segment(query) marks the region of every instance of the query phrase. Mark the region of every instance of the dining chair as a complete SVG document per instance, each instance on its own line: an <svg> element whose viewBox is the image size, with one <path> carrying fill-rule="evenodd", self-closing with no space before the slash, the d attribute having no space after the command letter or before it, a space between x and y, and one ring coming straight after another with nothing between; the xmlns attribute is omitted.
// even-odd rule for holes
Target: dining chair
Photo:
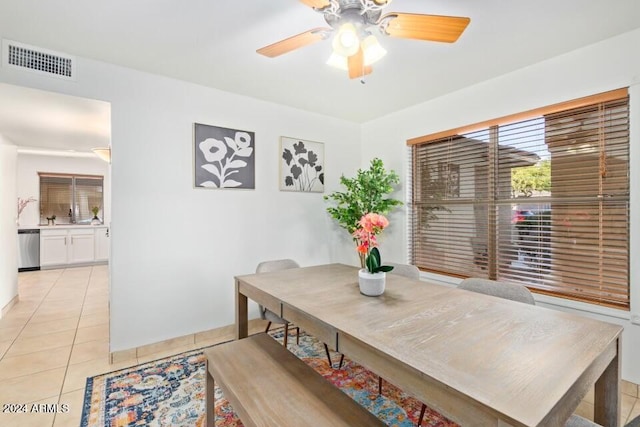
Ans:
<svg viewBox="0 0 640 427"><path fill-rule="evenodd" d="M398 275L412 279L419 280L420 276L420 270L414 265L389 262L384 264L394 267L388 274L393 274ZM379 375L378 384L378 392L380 396L382 392L383 379Z"/></svg>
<svg viewBox="0 0 640 427"><path fill-rule="evenodd" d="M273 260L260 262L256 269L256 273L264 273L284 270L296 268L299 268L298 263L290 259L281 259L279 260ZM268 333L272 323L283 324L285 329L283 346L287 348L289 327L289 322L261 305L259 305L261 319L269 321L264 332ZM296 343L299 344L299 327L296 327Z"/></svg>
<svg viewBox="0 0 640 427"><path fill-rule="evenodd" d="M532 294L525 286L514 283L502 282L488 279L478 278L466 278L458 286L459 289L466 290L520 302L532 305L535 305L535 301Z"/></svg>

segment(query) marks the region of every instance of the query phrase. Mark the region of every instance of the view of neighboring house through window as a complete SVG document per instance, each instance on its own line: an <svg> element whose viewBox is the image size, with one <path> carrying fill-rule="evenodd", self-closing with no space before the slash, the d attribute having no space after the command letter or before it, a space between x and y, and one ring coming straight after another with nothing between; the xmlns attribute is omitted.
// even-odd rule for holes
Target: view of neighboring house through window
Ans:
<svg viewBox="0 0 640 427"><path fill-rule="evenodd" d="M94 216L92 209L98 207L98 217L103 218L103 176L55 174L51 173L39 173L40 181L40 220L41 224L47 224L47 218L55 217L56 224L89 224Z"/></svg>
<svg viewBox="0 0 640 427"><path fill-rule="evenodd" d="M539 292L621 308L629 308L629 142L628 97L624 89L608 95L593 97L594 101L551 107L509 120L498 120L471 132L455 132L449 136L424 137L411 142L413 163L410 249L413 262L422 269L462 277L481 277L521 283Z"/></svg>

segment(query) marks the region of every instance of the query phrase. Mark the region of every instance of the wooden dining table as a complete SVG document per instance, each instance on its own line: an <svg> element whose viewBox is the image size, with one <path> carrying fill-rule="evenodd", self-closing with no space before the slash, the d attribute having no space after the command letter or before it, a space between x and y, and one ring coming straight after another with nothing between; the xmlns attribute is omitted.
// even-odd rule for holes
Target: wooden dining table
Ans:
<svg viewBox="0 0 640 427"><path fill-rule="evenodd" d="M604 426L617 427L620 416L620 375L622 327L583 316L516 302L387 273L385 293L378 297L365 296L359 293L357 268L340 264L330 264L274 272L236 276L236 339L248 337L248 298L259 303L380 376L462 426L562 426L595 383L595 421Z"/></svg>

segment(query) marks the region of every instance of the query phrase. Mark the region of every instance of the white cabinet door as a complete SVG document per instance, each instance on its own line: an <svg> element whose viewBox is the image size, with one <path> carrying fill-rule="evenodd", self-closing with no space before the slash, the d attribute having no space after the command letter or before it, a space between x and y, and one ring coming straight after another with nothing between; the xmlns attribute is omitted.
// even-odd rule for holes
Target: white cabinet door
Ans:
<svg viewBox="0 0 640 427"><path fill-rule="evenodd" d="M109 257L109 229L106 227L100 227L95 229L95 261L108 261Z"/></svg>
<svg viewBox="0 0 640 427"><path fill-rule="evenodd" d="M68 263L81 263L92 262L95 260L94 253L94 230L70 230L69 233L70 246L69 244Z"/></svg>
<svg viewBox="0 0 640 427"><path fill-rule="evenodd" d="M65 264L68 262L67 255L68 239L66 230L59 232L47 231L41 231L40 242L40 265L44 266L61 264Z"/></svg>

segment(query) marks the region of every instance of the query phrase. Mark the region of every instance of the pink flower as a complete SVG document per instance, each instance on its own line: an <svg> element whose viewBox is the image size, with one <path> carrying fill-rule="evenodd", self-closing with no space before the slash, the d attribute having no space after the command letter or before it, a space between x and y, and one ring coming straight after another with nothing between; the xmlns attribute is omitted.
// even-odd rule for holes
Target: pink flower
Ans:
<svg viewBox="0 0 640 427"><path fill-rule="evenodd" d="M385 216L374 213L370 213L363 215L358 224L359 228L356 229L352 235L357 245L358 252L364 254L368 254L369 250L378 246L376 235L378 234L389 225L389 222Z"/></svg>
<svg viewBox="0 0 640 427"><path fill-rule="evenodd" d="M368 213L363 216L358 223L360 227L368 233L378 234L380 232L389 225L389 221L382 215L374 213Z"/></svg>

